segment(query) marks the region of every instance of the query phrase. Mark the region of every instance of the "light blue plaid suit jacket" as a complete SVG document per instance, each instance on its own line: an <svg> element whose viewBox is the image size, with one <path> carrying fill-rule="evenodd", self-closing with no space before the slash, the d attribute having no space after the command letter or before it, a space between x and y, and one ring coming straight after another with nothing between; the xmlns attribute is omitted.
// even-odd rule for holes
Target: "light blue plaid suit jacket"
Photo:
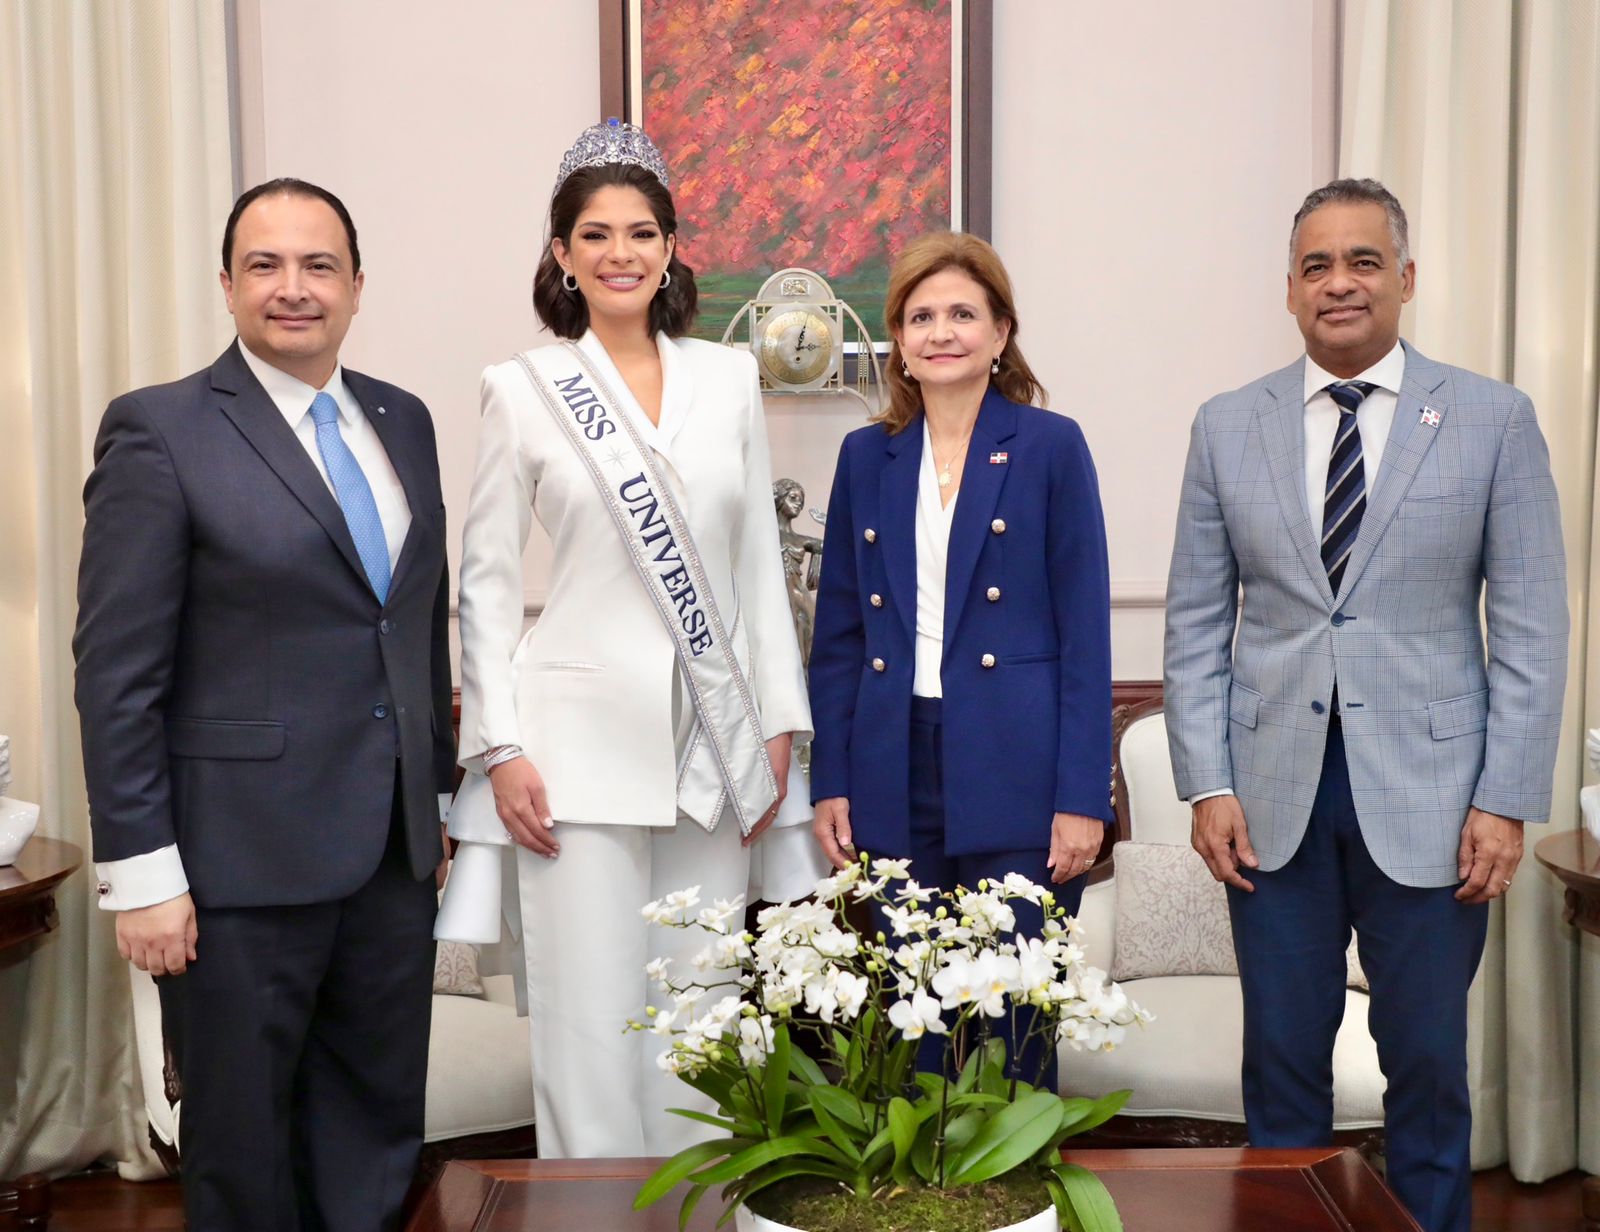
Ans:
<svg viewBox="0 0 1600 1232"><path fill-rule="evenodd" d="M1165 710L1176 785L1182 797L1228 787L1238 796L1263 870L1281 868L1304 836L1320 773L1332 694L1336 680L1353 796L1364 838L1375 862L1398 883L1425 888L1456 883L1458 845L1468 806L1531 822L1548 819L1566 668L1568 619L1559 514L1546 448L1529 399L1513 387L1429 360L1407 345L1403 386L1379 469L1337 601L1331 592L1304 496L1304 360L1204 404L1194 420L1168 586L1165 647Z"/></svg>

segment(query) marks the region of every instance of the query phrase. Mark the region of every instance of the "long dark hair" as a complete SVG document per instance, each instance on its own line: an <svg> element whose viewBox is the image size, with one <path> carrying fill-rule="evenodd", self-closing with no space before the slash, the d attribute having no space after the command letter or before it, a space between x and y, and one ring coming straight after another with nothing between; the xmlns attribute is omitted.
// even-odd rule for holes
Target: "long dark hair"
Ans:
<svg viewBox="0 0 1600 1232"><path fill-rule="evenodd" d="M578 217L598 190L607 186L635 187L646 199L664 238L677 235L675 206L667 188L649 171L631 164L612 163L575 170L556 192L551 203L548 232L570 250L572 232ZM575 339L581 337L589 327L589 309L581 292L567 290L563 284L563 271L547 242L534 279L533 304L541 323L560 338ZM698 295L693 270L678 257L675 247L668 264L669 286L659 289L650 301L649 328L652 335L659 332L675 338L686 334L696 316Z"/></svg>

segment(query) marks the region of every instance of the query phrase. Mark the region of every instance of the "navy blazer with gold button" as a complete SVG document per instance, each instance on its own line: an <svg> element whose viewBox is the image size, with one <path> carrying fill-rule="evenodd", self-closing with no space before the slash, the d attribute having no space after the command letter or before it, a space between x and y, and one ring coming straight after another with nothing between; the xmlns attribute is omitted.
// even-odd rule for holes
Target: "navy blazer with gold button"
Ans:
<svg viewBox="0 0 1600 1232"><path fill-rule="evenodd" d="M1009 401L991 387L980 408L963 471L948 544L942 682L946 853L956 854L1048 848L1053 813L1068 812L1110 820L1111 710L1108 563L1096 475L1082 432L1071 418ZM811 798L848 797L855 847L889 855L909 852L909 747L916 613L915 519L923 446L921 414L896 435L877 424L850 433L841 448L829 504L810 675L814 727Z"/></svg>

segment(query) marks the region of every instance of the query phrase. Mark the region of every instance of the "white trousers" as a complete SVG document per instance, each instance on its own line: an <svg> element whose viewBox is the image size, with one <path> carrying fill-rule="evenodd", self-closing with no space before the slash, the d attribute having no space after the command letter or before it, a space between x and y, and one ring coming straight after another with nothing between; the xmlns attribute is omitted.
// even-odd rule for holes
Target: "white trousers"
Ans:
<svg viewBox="0 0 1600 1232"><path fill-rule="evenodd" d="M646 902L698 884L702 903L746 893L750 859L732 816L725 816L713 834L681 816L674 829L558 822L554 831L562 850L554 861L517 848L518 879L526 972L539 1157L567 1158L669 1155L716 1134L711 1127L666 1112L671 1106L714 1111L710 1101L656 1063L666 1041L651 1033L623 1031L628 1019L643 1021L646 1004L670 1004L666 994L651 987L643 969L654 957L670 957L678 979L692 973L691 961L710 937L699 929L669 929L646 924L639 912Z"/></svg>

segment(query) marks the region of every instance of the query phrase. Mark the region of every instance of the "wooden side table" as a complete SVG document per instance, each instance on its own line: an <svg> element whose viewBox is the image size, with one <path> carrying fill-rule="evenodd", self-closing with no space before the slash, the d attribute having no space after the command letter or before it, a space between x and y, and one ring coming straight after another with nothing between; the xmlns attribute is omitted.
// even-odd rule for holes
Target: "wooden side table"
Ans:
<svg viewBox="0 0 1600 1232"><path fill-rule="evenodd" d="M14 865L0 867L0 962L5 952L46 934L59 922L54 898L57 886L82 865L83 852L72 843L36 836L27 843ZM12 1182L0 1182L0 1215L12 1215L15 1227L40 1232L48 1226L50 1215L50 1182L41 1174L30 1174Z"/></svg>
<svg viewBox="0 0 1600 1232"><path fill-rule="evenodd" d="M1565 885L1565 922L1593 935L1600 936L1600 841L1581 828L1548 835L1534 849L1535 858ZM1584 1179L1582 1187L1582 1208L1585 1232L1600 1232L1600 1177L1590 1176Z"/></svg>
<svg viewBox="0 0 1600 1232"><path fill-rule="evenodd" d="M43 935L56 926L55 889L64 879L80 867L83 857L81 849L68 842L36 836L25 845L15 865L0 867L0 952Z"/></svg>

